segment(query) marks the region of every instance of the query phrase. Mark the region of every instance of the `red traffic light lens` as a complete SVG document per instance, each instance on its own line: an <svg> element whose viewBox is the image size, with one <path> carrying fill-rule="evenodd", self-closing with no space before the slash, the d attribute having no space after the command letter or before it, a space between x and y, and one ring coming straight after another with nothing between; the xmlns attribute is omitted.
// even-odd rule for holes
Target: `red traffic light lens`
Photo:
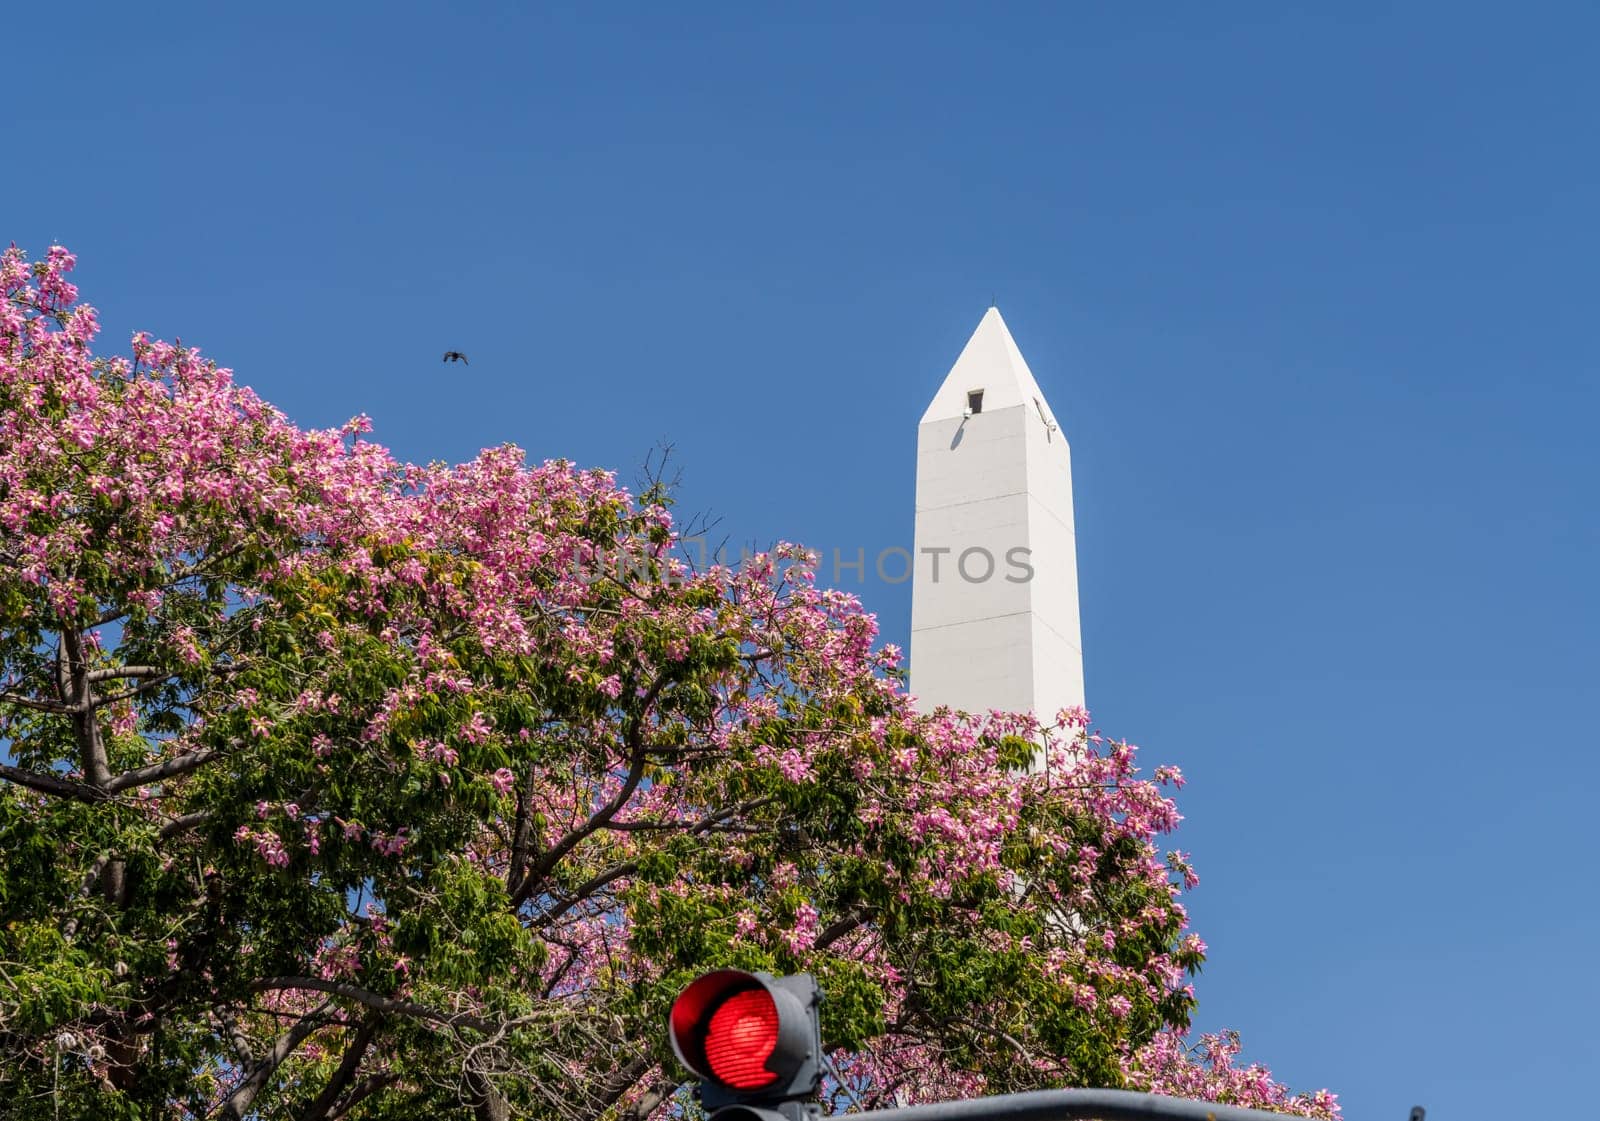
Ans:
<svg viewBox="0 0 1600 1121"><path fill-rule="evenodd" d="M788 977L724 968L698 977L679 994L668 1015L669 1040L675 1057L702 1082L699 1091L702 1105L714 1116L728 1106L768 1104L799 1099L815 1094L819 1085L821 1044L817 1011L821 995L814 978L804 974ZM758 1110L766 1121L779 1121L774 1112Z"/></svg>
<svg viewBox="0 0 1600 1121"><path fill-rule="evenodd" d="M716 1009L709 1021L704 1047L706 1059L713 1075L724 1084L742 1090L758 1089L775 1081L779 1075L765 1067L779 1040L780 1016L772 996L763 989L749 989L733 995Z"/></svg>

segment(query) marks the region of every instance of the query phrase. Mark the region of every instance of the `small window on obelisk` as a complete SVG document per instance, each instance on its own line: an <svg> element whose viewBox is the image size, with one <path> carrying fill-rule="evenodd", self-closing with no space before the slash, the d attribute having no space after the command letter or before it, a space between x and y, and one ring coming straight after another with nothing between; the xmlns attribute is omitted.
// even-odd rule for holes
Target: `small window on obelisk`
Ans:
<svg viewBox="0 0 1600 1121"><path fill-rule="evenodd" d="M983 395L984 391L981 389L976 390L970 390L967 395L968 399L968 409L971 414L976 414L981 413L982 409Z"/></svg>

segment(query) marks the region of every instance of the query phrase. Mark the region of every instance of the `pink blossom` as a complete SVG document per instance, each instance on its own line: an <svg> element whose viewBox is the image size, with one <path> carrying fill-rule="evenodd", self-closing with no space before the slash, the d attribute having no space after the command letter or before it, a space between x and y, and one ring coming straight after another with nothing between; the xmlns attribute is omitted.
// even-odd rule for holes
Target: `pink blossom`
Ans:
<svg viewBox="0 0 1600 1121"><path fill-rule="evenodd" d="M819 913L809 904L803 902L798 906L793 924L782 933L791 953L800 954L810 949L814 945L818 932Z"/></svg>
<svg viewBox="0 0 1600 1121"><path fill-rule="evenodd" d="M809 775L810 771L809 763L800 752L794 749L789 749L778 758L778 766L780 771L788 781L801 781Z"/></svg>

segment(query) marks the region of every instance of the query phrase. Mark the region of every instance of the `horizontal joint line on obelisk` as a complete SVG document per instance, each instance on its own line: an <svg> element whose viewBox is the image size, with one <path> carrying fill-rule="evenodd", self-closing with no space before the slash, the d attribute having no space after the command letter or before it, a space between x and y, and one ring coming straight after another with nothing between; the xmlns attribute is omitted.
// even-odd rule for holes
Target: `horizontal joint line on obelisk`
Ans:
<svg viewBox="0 0 1600 1121"><path fill-rule="evenodd" d="M1081 649L1038 613L1038 611L1031 609L973 618L950 623L915 625L911 628L913 632L928 632L966 626L973 626L998 620L1033 615L1039 623L1054 634L1070 649L1081 654Z"/></svg>
<svg viewBox="0 0 1600 1121"><path fill-rule="evenodd" d="M1069 524L1029 491L1015 491L995 498L1009 498L1020 494L1027 496L1040 512L1049 517L1059 526L1075 539L1075 527ZM940 505L918 506L915 513L949 510L978 503L992 501L986 497Z"/></svg>

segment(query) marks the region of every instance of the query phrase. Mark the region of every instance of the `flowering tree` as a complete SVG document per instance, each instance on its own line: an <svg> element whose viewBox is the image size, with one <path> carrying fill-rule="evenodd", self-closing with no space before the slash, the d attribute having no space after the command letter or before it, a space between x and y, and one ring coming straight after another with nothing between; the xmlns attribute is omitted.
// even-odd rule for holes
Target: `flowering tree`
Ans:
<svg viewBox="0 0 1600 1121"><path fill-rule="evenodd" d="M364 418L332 431L302 431L193 350L135 335L130 358L94 358L95 316L66 278L74 259L58 247L32 265L14 248L0 258L0 1045L0 1095L15 1118L641 1118L686 1109L661 1025L672 996L699 971L724 966L818 974L839 1100L868 1106L1060 1085L1129 1086L1336 1117L1331 1095L1293 1098L1262 1069L1234 1070L1235 1041L1207 1039L1198 1058L1182 1043L1205 946L1186 930L1180 891L1196 882L1185 857L1157 847L1179 818L1160 786L1182 784L1176 769L1138 779L1132 748L1088 733L1087 715L915 714L900 684L898 658L853 597L814 587L809 554L787 545L732 568L693 570L678 557L663 487L634 498L608 475L497 448L460 467L403 465L364 438Z"/></svg>

